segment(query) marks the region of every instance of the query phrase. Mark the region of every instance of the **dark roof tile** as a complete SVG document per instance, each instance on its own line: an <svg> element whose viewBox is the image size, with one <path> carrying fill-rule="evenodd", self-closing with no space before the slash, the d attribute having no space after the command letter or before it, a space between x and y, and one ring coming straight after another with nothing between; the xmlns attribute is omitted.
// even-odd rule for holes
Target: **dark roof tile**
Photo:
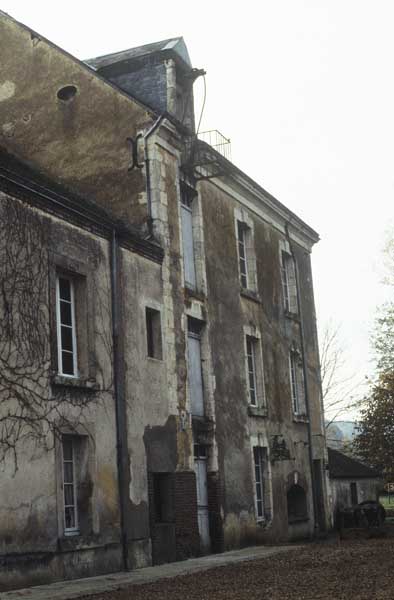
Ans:
<svg viewBox="0 0 394 600"><path fill-rule="evenodd" d="M359 461L331 448L328 448L329 467L330 477L333 478L347 478L351 479L362 478L374 478L383 476L380 472L370 467Z"/></svg>

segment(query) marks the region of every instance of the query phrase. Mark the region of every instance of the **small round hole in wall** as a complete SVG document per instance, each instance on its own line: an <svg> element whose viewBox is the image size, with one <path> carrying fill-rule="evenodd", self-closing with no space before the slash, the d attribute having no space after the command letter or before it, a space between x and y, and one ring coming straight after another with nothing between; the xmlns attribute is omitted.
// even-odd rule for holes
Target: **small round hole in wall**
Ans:
<svg viewBox="0 0 394 600"><path fill-rule="evenodd" d="M63 87L58 90L57 95L58 99L64 102L68 102L72 100L75 96L77 92L77 90L76 86L72 85L68 85Z"/></svg>

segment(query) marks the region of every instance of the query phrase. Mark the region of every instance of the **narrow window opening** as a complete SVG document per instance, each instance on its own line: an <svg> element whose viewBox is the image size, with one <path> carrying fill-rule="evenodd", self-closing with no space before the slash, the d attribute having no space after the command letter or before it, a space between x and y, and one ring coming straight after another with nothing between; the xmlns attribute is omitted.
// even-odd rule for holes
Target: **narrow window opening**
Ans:
<svg viewBox="0 0 394 600"><path fill-rule="evenodd" d="M291 392L293 411L295 414L299 414L299 401L297 381L296 365L296 361L294 353L290 351L289 361L290 359L290 374L291 388Z"/></svg>
<svg viewBox="0 0 394 600"><path fill-rule="evenodd" d="M146 324L147 346L147 353L148 357L157 359L162 360L162 346L161 323L161 318L160 311L153 309L149 307L146 307Z"/></svg>
<svg viewBox="0 0 394 600"><path fill-rule="evenodd" d="M305 383L304 378L304 365L301 353L293 343L293 345L289 354L289 369L291 393L292 405L293 413L296 415L306 415Z"/></svg>
<svg viewBox="0 0 394 600"><path fill-rule="evenodd" d="M185 286L194 290L197 286L197 278L196 273L193 222L193 206L196 195L196 191L192 188L186 185L181 185L181 215L182 237Z"/></svg>
<svg viewBox="0 0 394 600"><path fill-rule="evenodd" d="M248 277L247 258L246 241L247 227L242 221L237 221L238 244L239 260L240 280L242 288L248 289Z"/></svg>
<svg viewBox="0 0 394 600"><path fill-rule="evenodd" d="M296 269L295 261L292 255L291 255L286 252L282 252L281 263L281 273L283 296L283 300L285 312L294 314L298 313L298 300L297 296Z"/></svg>
<svg viewBox="0 0 394 600"><path fill-rule="evenodd" d="M252 406L257 406L257 391L256 368L256 346L257 340L256 340L250 336L246 336L247 367L248 373L248 381L249 401Z"/></svg>
<svg viewBox="0 0 394 600"><path fill-rule="evenodd" d="M258 520L262 520L264 517L264 463L263 448L259 447L253 447L254 464L255 478L256 500L256 515Z"/></svg>
<svg viewBox="0 0 394 600"><path fill-rule="evenodd" d="M62 441L63 469L63 482L64 504L64 531L66 535L75 534L79 533L78 520L77 497L77 490L76 467L75 461L76 455L74 438L71 436L63 436Z"/></svg>
<svg viewBox="0 0 394 600"><path fill-rule="evenodd" d="M56 287L57 293L56 305L57 315L57 331L58 353L58 368L59 374L69 377L75 377L78 375L77 368L77 348L76 331L75 308L75 297L74 282L69 278L59 275L57 278L57 283Z"/></svg>

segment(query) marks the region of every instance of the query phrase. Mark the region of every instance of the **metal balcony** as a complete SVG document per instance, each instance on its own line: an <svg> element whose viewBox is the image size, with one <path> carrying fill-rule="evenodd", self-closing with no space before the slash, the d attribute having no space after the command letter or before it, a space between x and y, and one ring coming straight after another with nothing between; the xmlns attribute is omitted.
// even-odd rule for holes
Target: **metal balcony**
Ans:
<svg viewBox="0 0 394 600"><path fill-rule="evenodd" d="M226 138L217 130L209 130L190 137L185 139L182 163L182 169L190 176L197 180L211 179L225 175L228 169L226 162L231 160L231 146L230 139Z"/></svg>

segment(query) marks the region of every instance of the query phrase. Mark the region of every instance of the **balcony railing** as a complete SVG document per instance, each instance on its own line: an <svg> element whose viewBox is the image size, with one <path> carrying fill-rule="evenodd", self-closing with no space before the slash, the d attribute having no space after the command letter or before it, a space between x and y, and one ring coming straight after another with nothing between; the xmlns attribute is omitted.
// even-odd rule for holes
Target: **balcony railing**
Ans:
<svg viewBox="0 0 394 600"><path fill-rule="evenodd" d="M184 147L182 161L182 169L197 180L208 179L222 176L228 171L229 167L222 158L224 158L231 162L231 149L230 140L226 138L217 130L212 130L199 133L200 134L184 138Z"/></svg>
<svg viewBox="0 0 394 600"><path fill-rule="evenodd" d="M217 130L211 130L198 133L198 139L208 144L212 147L218 152L226 159L231 161L231 144L230 140L224 136Z"/></svg>

